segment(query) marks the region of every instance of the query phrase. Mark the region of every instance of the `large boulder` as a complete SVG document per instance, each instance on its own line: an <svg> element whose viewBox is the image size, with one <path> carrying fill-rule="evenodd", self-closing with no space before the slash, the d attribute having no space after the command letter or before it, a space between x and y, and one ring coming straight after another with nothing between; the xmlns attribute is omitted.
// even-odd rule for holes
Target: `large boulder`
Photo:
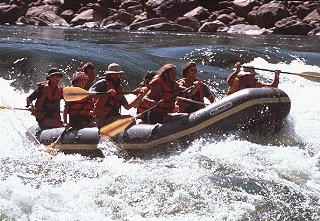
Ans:
<svg viewBox="0 0 320 221"><path fill-rule="evenodd" d="M9 24L14 24L20 16L20 8L18 6L14 5L2 4L4 5L0 5L0 24L11 23Z"/></svg>
<svg viewBox="0 0 320 221"><path fill-rule="evenodd" d="M309 13L303 20L304 22L309 23L320 23L320 7L319 10L316 9Z"/></svg>
<svg viewBox="0 0 320 221"><path fill-rule="evenodd" d="M272 3L265 4L259 7L255 15L255 23L260 27L266 28L270 28L273 27L276 22L286 17L290 16L290 14L289 10L285 7L283 3L271 2Z"/></svg>
<svg viewBox="0 0 320 221"><path fill-rule="evenodd" d="M175 23L176 23L182 26L186 26L191 28L194 30L192 31L197 31L200 27L201 26L200 22L195 18L193 17L180 17L176 19Z"/></svg>
<svg viewBox="0 0 320 221"><path fill-rule="evenodd" d="M237 33L238 34L257 35L260 35L267 34L271 33L271 31L264 28L260 28L260 27L256 25L238 24L236 25L232 25L227 32L228 33L233 34Z"/></svg>
<svg viewBox="0 0 320 221"><path fill-rule="evenodd" d="M57 6L42 5L44 6L37 7L33 7L29 8L26 14L26 18L30 23L31 24L41 25L56 26L69 26L69 25L66 20L56 14L55 11L57 10Z"/></svg>
<svg viewBox="0 0 320 221"><path fill-rule="evenodd" d="M246 17L248 14L253 8L254 7L260 5L260 3L256 0L234 0L233 3L233 7L235 14L241 17Z"/></svg>
<svg viewBox="0 0 320 221"><path fill-rule="evenodd" d="M193 17L197 19L198 21L202 21L203 20L208 19L209 15L209 14L208 10L201 6L198 7L190 11L185 14L184 13L184 17Z"/></svg>
<svg viewBox="0 0 320 221"><path fill-rule="evenodd" d="M217 20L212 22L207 22L203 23L203 25L199 28L198 32L208 32L212 33L217 32L218 29L225 27L225 24L220 21Z"/></svg>
<svg viewBox="0 0 320 221"><path fill-rule="evenodd" d="M295 16L291 17L285 18L277 22L276 21L275 27L273 33L275 34L279 34L298 35L305 35L309 33L313 28L312 26L306 23L305 23L296 17Z"/></svg>
<svg viewBox="0 0 320 221"><path fill-rule="evenodd" d="M159 16L162 16L172 21L190 11L198 6L197 1L198 0L148 0L145 5L147 10L150 13L154 12L153 13Z"/></svg>
<svg viewBox="0 0 320 221"><path fill-rule="evenodd" d="M101 23L102 19L103 19L100 15L100 14L95 11L96 10L90 9L85 11L84 11L79 14L71 20L71 24L74 26L77 26L82 25L88 22L97 22Z"/></svg>

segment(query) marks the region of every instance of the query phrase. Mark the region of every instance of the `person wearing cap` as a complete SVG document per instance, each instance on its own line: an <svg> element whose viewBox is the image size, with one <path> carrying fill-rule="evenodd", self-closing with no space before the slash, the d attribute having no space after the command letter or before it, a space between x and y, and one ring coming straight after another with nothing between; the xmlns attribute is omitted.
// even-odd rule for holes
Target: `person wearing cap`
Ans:
<svg viewBox="0 0 320 221"><path fill-rule="evenodd" d="M184 66L182 72L182 79L178 80L178 83L183 86L187 88L191 86L196 82L199 82L198 86L194 95L190 96L189 97L186 93L183 97L194 100L195 101L204 102L204 98L207 98L212 104L215 100L215 96L211 92L209 88L206 84L202 83L204 82L198 78L197 73L197 66L195 62L187 62ZM204 107L204 105L201 105L188 102L180 100L177 100L176 105L177 103L178 108L177 112L184 113L191 113L196 111Z"/></svg>
<svg viewBox="0 0 320 221"><path fill-rule="evenodd" d="M85 63L82 67L82 71L88 76L88 80L84 88L84 89L89 90L90 88L93 84L96 78L96 74L95 69L92 63L89 62Z"/></svg>
<svg viewBox="0 0 320 221"><path fill-rule="evenodd" d="M225 95L229 95L238 91L242 89L249 88L253 88L272 87L277 88L279 84L279 80L280 70L276 70L275 72L275 76L273 82L270 84L266 84L259 81L257 79L255 75L257 74L254 70L254 68L246 67L241 67L240 61L235 64L236 68L235 71L230 74L227 80L228 86L227 94Z"/></svg>
<svg viewBox="0 0 320 221"><path fill-rule="evenodd" d="M178 84L176 80L177 73L176 69L176 65L172 64L166 64L158 70L157 75L148 85L149 89L148 93L145 95L142 101L150 108L156 105L158 106L154 108L148 112L147 119L148 123L151 124L163 123L175 117L180 117L180 115L174 116L171 114L174 112L175 108L176 97L181 93L185 93L191 96L195 93L199 82L193 83L194 87L190 88L190 90L184 91L187 89L183 86Z"/></svg>
<svg viewBox="0 0 320 221"><path fill-rule="evenodd" d="M100 128L119 119L124 118L129 116L120 115L121 106L128 110L133 107L137 107L140 103L142 98L142 93L135 99L129 103L122 92L123 92L123 88L121 82L121 76L124 72L121 69L120 64L113 63L108 66L108 70L105 73L105 77L96 82L90 89L90 91L97 92L108 92L108 94L100 95L96 96L93 112L95 117L98 128Z"/></svg>
<svg viewBox="0 0 320 221"><path fill-rule="evenodd" d="M63 118L65 126L70 125L68 126L79 128L90 127L94 127L97 125L96 124L93 120L92 112L93 108L93 99L89 97L87 97L77 101L73 101L65 102L65 105L63 114ZM78 71L80 72L75 72L73 75L72 85L75 87L79 87L84 89L86 84L89 79L89 78L84 72ZM69 116L69 122L68 119L68 114Z"/></svg>
<svg viewBox="0 0 320 221"><path fill-rule="evenodd" d="M63 75L58 68L51 68L48 73L46 79L49 81L40 82L37 84L38 88L26 98L27 103L27 107L30 107L31 114L35 116L38 123L41 129L46 129L50 128L63 127L63 122L61 121L60 110L60 102L63 97L63 90L60 84L60 80ZM32 103L36 99L34 107Z"/></svg>

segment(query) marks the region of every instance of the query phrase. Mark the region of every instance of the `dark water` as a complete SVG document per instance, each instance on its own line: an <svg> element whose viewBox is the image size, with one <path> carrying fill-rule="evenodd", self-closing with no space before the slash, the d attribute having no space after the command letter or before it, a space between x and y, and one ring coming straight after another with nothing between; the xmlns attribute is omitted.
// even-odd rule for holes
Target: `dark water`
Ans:
<svg viewBox="0 0 320 221"><path fill-rule="evenodd" d="M112 144L103 141L99 145L105 155L105 159L90 159L77 155L59 155L52 157L33 150L38 147L25 138L25 131L36 122L29 113L24 111L0 110L1 131L0 160L0 220L197 220L319 220L320 197L319 147L320 121L319 84L296 76L281 74L280 88L288 94L292 101L292 109L282 130L276 135L247 134L237 131L219 136L205 135L182 147L178 146L169 154L143 158L124 158ZM157 70L165 63L175 63L180 73L183 64L190 60L197 61L200 78L204 79L220 99L226 91L226 78L237 61L262 68L299 73L306 71L320 72L320 40L318 36L265 36L186 34L158 32L133 32L98 30L57 29L45 27L13 27L1 26L0 34L0 105L23 107L27 96L37 82L45 79L47 70L54 66L63 69L66 75L61 84L70 85L72 73L88 61L93 63L99 74L112 62L119 63L125 72L123 76L126 90L135 88L148 70ZM273 73L259 71L259 78L267 82L273 81Z"/></svg>

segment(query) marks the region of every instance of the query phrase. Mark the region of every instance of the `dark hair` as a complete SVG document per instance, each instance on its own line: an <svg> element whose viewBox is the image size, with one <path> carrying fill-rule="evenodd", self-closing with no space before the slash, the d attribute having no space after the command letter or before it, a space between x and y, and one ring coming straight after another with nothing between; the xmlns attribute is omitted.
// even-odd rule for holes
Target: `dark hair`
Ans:
<svg viewBox="0 0 320 221"><path fill-rule="evenodd" d="M184 64L182 72L182 77L185 78L186 78L186 76L188 72L191 67L196 66L196 63L191 61L189 62L188 62L185 64Z"/></svg>
<svg viewBox="0 0 320 221"><path fill-rule="evenodd" d="M158 73L159 77L166 81L168 81L168 73L169 73L174 69L176 69L176 65L172 64L166 64L160 68L157 73Z"/></svg>
<svg viewBox="0 0 320 221"><path fill-rule="evenodd" d="M151 80L152 80L157 73L156 71L148 71L144 78L144 81Z"/></svg>
<svg viewBox="0 0 320 221"><path fill-rule="evenodd" d="M92 63L89 62L85 63L82 67L82 71L85 73L87 73L87 70L91 68L94 69L94 67Z"/></svg>

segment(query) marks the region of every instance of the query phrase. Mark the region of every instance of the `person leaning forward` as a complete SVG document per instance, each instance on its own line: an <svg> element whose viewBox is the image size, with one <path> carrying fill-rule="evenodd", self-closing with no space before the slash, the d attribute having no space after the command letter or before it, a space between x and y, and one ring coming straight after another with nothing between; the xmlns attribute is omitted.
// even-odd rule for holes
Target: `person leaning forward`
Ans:
<svg viewBox="0 0 320 221"><path fill-rule="evenodd" d="M166 121L169 117L168 113L173 113L175 109L176 96L180 93L187 89L176 82L176 78L177 74L176 67L174 64L166 64L158 71L158 75L148 84L149 90L143 99L142 103L143 102L151 107L155 105L160 105L152 110L148 113L148 124L162 123ZM184 92L190 96L192 96L196 92L199 82L196 82L192 88L191 87L189 91Z"/></svg>
<svg viewBox="0 0 320 221"><path fill-rule="evenodd" d="M63 127L63 122L61 121L60 110L60 102L63 97L63 90L60 84L60 80L63 75L58 68L51 68L48 73L47 77L47 81L37 83L38 87L33 93L28 96L26 100L27 106L31 112L31 114L35 116L38 123L41 129L46 129L50 128ZM36 99L35 106L32 105L32 102Z"/></svg>
<svg viewBox="0 0 320 221"><path fill-rule="evenodd" d="M143 96L141 94L129 104L123 93L123 88L121 82L121 76L124 72L121 69L120 64L113 63L108 66L108 70L105 73L105 78L98 81L90 88L90 91L97 92L107 92L111 94L100 95L96 97L93 112L95 116L98 129L110 123L119 119L128 117L128 115L120 115L121 106L128 110L133 107L137 107L140 103Z"/></svg>
<svg viewBox="0 0 320 221"><path fill-rule="evenodd" d="M238 91L242 89L249 88L253 88L272 87L277 88L279 84L279 80L280 70L276 70L275 72L275 76L273 81L272 84L265 84L257 80L256 75L256 71L255 73L254 68L242 67L241 66L240 61L235 64L236 68L235 71L230 74L227 80L228 86L227 96Z"/></svg>

